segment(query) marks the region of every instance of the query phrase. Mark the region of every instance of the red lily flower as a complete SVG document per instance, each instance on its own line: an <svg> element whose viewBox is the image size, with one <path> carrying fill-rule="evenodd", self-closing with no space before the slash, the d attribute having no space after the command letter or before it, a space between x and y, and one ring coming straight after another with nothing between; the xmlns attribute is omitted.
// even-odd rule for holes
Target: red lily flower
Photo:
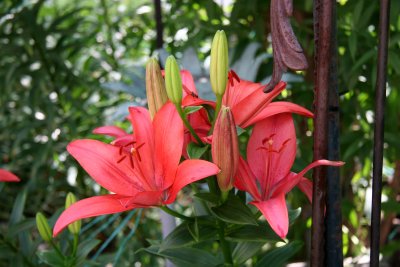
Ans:
<svg viewBox="0 0 400 267"><path fill-rule="evenodd" d="M71 142L67 148L69 152L91 176L97 183L115 194L97 196L81 200L72 205L61 214L54 227L54 237L69 224L77 220L90 217L121 212L141 207L148 207L165 205L174 202L179 191L188 184L218 173L218 167L212 163L201 160L187 160L179 164L182 153L183 137L183 124L175 108L171 103L166 103L155 116L152 123L149 113L145 108L137 107L129 107L130 117L134 131L133 135L128 135L121 128L109 126L98 128L95 132L111 135L118 138L111 144L107 144L94 140L79 140Z"/></svg>
<svg viewBox="0 0 400 267"><path fill-rule="evenodd" d="M313 113L302 107L293 103L281 101L272 102L272 100L282 92L286 87L286 82L281 82L269 93L265 94L263 91L265 85L244 80L241 80L234 71L230 71L228 77L229 81L222 102L223 105L231 108L236 124L242 128L246 128L270 116L282 113L296 113L308 117L313 117ZM183 101L183 106L193 106L206 104L210 105L210 101L206 101L189 94ZM196 91L193 81L189 72L183 74L190 78L192 82L189 82L189 78L186 78L187 82L185 85L185 79L182 77L183 83L189 92L196 92ZM202 125L196 125L197 128L203 128L207 127L207 123ZM215 106L214 101L211 106Z"/></svg>
<svg viewBox="0 0 400 267"><path fill-rule="evenodd" d="M319 160L312 163L298 174L290 171L295 159L296 153L296 138L294 124L290 113L284 113L271 116L255 125L248 144L247 151L247 162L241 158L239 160L239 165L234 186L241 190L246 191L255 199L251 203L260 210L274 231L282 238L286 237L288 230L288 213L285 200L285 194L292 190L297 185L307 196L311 200L312 185L310 181L303 177L306 172L312 168L321 165L342 166L344 162L334 162L326 160Z"/></svg>
<svg viewBox="0 0 400 267"><path fill-rule="evenodd" d="M3 169L0 169L0 182L19 182L20 180L16 175L10 172Z"/></svg>

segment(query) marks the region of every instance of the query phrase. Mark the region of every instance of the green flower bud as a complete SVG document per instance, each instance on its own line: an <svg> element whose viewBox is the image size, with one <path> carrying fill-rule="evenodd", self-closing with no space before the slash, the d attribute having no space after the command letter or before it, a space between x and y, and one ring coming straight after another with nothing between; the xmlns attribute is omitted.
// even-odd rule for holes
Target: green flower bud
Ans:
<svg viewBox="0 0 400 267"><path fill-rule="evenodd" d="M47 220L45 216L40 212L39 211L36 215L36 224L40 235L44 241L49 242L52 240L52 232L49 225Z"/></svg>
<svg viewBox="0 0 400 267"><path fill-rule="evenodd" d="M68 226L68 230L73 234L79 234L81 227L81 220L79 220L74 222L69 225ZM74 194L70 192L67 195L65 205L66 210L68 208L77 201L77 200Z"/></svg>
<svg viewBox="0 0 400 267"><path fill-rule="evenodd" d="M212 44L211 50L210 73L210 80L212 89L215 94L221 96L223 95L226 89L228 74L228 47L227 40L224 30L216 31Z"/></svg>
<svg viewBox="0 0 400 267"><path fill-rule="evenodd" d="M167 102L168 98L165 87L164 79L163 79L159 65L157 59L152 58L147 62L146 69L146 91L149 111L152 119L156 112Z"/></svg>
<svg viewBox="0 0 400 267"><path fill-rule="evenodd" d="M165 81L168 98L176 105L180 105L181 104L182 96L182 90L183 90L179 67L174 57L173 56L169 56L166 61L165 72Z"/></svg>

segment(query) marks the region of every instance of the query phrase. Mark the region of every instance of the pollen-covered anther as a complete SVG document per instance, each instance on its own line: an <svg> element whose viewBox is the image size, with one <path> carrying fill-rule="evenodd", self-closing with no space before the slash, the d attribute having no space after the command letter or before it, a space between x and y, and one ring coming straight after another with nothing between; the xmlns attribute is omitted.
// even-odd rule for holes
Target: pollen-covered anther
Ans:
<svg viewBox="0 0 400 267"><path fill-rule="evenodd" d="M231 70L228 73L228 78L229 84L231 87L234 86L234 82L235 80L239 83L240 83L240 79L238 75L237 75L235 71Z"/></svg>
<svg viewBox="0 0 400 267"><path fill-rule="evenodd" d="M260 149L268 151L268 152L281 153L286 146L289 141L291 140L290 138L284 141L281 145L279 149L274 149L273 146L274 142L273 138L275 135L276 134L272 134L272 135L268 137L263 139L262 142L263 145L265 145L260 147L256 150L260 150Z"/></svg>
<svg viewBox="0 0 400 267"><path fill-rule="evenodd" d="M136 147L132 147L130 150L130 154L131 152L132 156L135 156L136 155L139 161L141 161L141 157L139 151L139 149L146 143L143 143L141 144L135 148Z"/></svg>

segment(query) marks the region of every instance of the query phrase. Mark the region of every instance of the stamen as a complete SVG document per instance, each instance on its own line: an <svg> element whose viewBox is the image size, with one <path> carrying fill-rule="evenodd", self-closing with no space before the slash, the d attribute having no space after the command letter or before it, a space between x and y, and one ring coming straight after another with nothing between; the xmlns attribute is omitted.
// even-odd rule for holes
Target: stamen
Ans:
<svg viewBox="0 0 400 267"><path fill-rule="evenodd" d="M131 164L132 169L134 169L134 165L133 161L132 156L127 157L129 158L130 166Z"/></svg>
<svg viewBox="0 0 400 267"><path fill-rule="evenodd" d="M287 144L291 139L290 138L286 140L282 143L280 150L279 148L279 153L282 152L282 151L285 147Z"/></svg>
<svg viewBox="0 0 400 267"><path fill-rule="evenodd" d="M122 156L117 162L118 163L122 162L126 157L126 155Z"/></svg>
<svg viewBox="0 0 400 267"><path fill-rule="evenodd" d="M119 155L123 155L122 154L123 147L121 145L119 148Z"/></svg>
<svg viewBox="0 0 400 267"><path fill-rule="evenodd" d="M184 85L183 84L183 89L186 93L186 94L190 95L195 98L198 98L198 95L190 90Z"/></svg>

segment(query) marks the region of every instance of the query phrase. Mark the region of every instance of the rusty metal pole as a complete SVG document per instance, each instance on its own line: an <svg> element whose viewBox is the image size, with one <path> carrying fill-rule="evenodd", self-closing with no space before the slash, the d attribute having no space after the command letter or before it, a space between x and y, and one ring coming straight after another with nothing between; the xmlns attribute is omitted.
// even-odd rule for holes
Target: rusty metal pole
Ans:
<svg viewBox="0 0 400 267"><path fill-rule="evenodd" d="M343 267L342 229L341 191L340 184L340 169L336 167L333 167L327 166L326 199L326 213L325 228L326 226L325 266L330 267ZM333 12L332 19L331 50L331 56L329 75L328 117L328 160L340 160L340 149L339 138L340 126L339 101L337 69L338 67L337 29L336 5L332 5Z"/></svg>
<svg viewBox="0 0 400 267"><path fill-rule="evenodd" d="M329 79L329 74L332 57L332 49L331 49L333 6L337 2L333 0L314 0L314 18L315 64L315 82L314 93L315 97L314 104L314 161L328 157L328 105ZM313 179L313 201L312 222L311 255L311 266L316 267L325 266L324 260L325 254L325 233L324 220L326 188L326 167L320 167L314 168Z"/></svg>
<svg viewBox="0 0 400 267"><path fill-rule="evenodd" d="M376 89L374 139L373 167L372 192L372 206L371 229L371 244L370 267L379 267L379 253L380 231L381 198L382 186L383 145L384 139L384 112L387 75L388 36L390 7L390 0L380 0L379 33L378 56L378 63Z"/></svg>
<svg viewBox="0 0 400 267"><path fill-rule="evenodd" d="M154 0L154 6L155 14L154 12L156 23L156 49L159 49L163 47L163 28L161 8L161 4L160 0Z"/></svg>

